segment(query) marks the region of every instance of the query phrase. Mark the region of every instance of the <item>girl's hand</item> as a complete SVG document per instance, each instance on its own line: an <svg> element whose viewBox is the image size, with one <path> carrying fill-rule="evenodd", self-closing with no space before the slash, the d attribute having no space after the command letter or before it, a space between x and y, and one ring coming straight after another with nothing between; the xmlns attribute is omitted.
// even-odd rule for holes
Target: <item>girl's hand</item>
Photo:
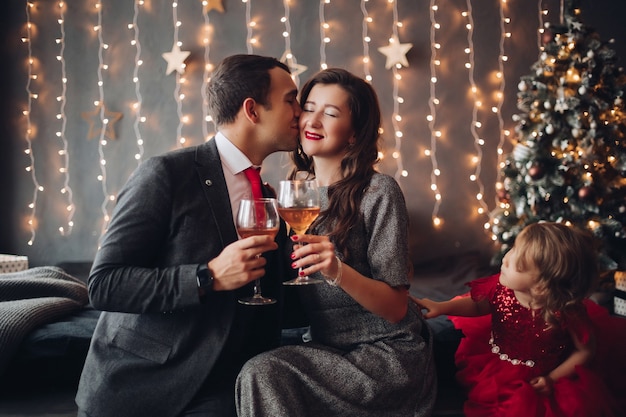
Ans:
<svg viewBox="0 0 626 417"><path fill-rule="evenodd" d="M424 318L431 318L436 317L442 314L439 308L440 303L431 300L427 298L422 298L422 299L409 295L410 298L423 309L428 310L423 315Z"/></svg>
<svg viewBox="0 0 626 417"><path fill-rule="evenodd" d="M327 236L307 235L295 235L291 236L291 240L296 243L291 258L293 262L291 265L293 269L303 268L301 275L309 275L315 272L320 272L327 277L336 277L339 271L339 262L335 255L335 249L334 245Z"/></svg>
<svg viewBox="0 0 626 417"><path fill-rule="evenodd" d="M534 378L530 381L530 385L540 394L544 395L548 395L552 393L553 383L552 379L547 375L541 376Z"/></svg>

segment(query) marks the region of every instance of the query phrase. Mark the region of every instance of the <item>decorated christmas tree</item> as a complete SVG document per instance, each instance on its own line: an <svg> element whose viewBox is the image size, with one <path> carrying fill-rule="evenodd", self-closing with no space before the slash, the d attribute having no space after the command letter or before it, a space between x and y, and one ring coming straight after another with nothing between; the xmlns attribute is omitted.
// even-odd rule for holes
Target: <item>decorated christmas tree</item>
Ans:
<svg viewBox="0 0 626 417"><path fill-rule="evenodd" d="M518 87L518 114L514 115L516 144L503 162L497 193L499 206L492 214L492 231L500 244L498 253L493 258L493 264L499 264L505 253L511 248L518 233L528 224L541 221L559 222L591 231L598 241L601 254L601 267L604 271L626 270L626 114L624 105L626 81L623 69L617 66L617 56L611 46L613 41L603 42L595 31L584 25L580 19L580 10L572 0L566 0L560 24L546 24L543 47L538 61L532 65L530 74L522 77Z"/></svg>

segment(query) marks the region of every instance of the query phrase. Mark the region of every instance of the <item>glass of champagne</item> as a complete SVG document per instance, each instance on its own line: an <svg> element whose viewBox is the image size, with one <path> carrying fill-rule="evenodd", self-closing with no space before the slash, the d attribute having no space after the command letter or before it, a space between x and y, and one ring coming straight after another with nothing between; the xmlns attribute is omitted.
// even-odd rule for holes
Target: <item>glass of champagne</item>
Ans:
<svg viewBox="0 0 626 417"><path fill-rule="evenodd" d="M318 216L320 212L320 195L316 180L285 180L279 182L278 207L278 212L283 219L294 231L298 235L305 233L313 222ZM285 285L300 285L315 284L323 282L325 280L312 278L308 276L301 276L302 267L299 267L298 277L292 280L282 283Z"/></svg>
<svg viewBox="0 0 626 417"><path fill-rule="evenodd" d="M240 201L236 223L237 231L241 238L245 238L256 235L268 235L274 238L277 234L279 229L279 218L276 199L270 198L263 198L261 199L244 199ZM238 300L241 304L252 305L266 305L276 303L275 299L264 297L261 293L261 280L259 278L255 280L253 296L244 298Z"/></svg>

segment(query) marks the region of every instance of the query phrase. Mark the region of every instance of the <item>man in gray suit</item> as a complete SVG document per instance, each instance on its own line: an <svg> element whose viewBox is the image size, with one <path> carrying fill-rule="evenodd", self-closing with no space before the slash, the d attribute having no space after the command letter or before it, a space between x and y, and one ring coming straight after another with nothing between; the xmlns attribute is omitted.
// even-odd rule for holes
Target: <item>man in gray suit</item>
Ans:
<svg viewBox="0 0 626 417"><path fill-rule="evenodd" d="M97 252L89 279L89 295L93 307L103 311L95 331L80 381L76 398L80 416L102 417L157 416L234 416L234 382L241 365L251 356L279 345L281 329L282 282L293 275L283 251L287 241L284 223L276 241L266 235L238 239L233 216L241 198L251 198L250 185L243 171L252 165L258 167L271 152L295 150L301 110L296 98L297 89L286 66L273 58L250 55L235 55L222 60L213 73L208 88L211 112L219 131L213 139L197 147L181 149L147 160L134 172L121 192L108 229ZM277 304L266 306L246 306L236 302L239 297L252 295L251 282L262 275L264 295L279 299ZM265 195L272 191L264 186Z"/></svg>

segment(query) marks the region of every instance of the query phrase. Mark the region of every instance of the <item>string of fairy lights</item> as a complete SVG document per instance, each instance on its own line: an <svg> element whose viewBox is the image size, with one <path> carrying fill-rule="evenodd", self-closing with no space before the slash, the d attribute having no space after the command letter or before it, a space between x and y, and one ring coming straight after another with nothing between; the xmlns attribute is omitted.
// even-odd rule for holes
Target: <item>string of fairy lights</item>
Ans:
<svg viewBox="0 0 626 417"><path fill-rule="evenodd" d="M404 168L401 149L403 134L400 125L402 118L400 111L400 106L405 100L399 93L400 82L402 78L399 70L403 67L400 63L396 63L391 67L393 76L392 83L393 110L391 119L394 132L394 149L392 153L392 157L396 162L397 167L395 177L397 179L408 176L408 172ZM395 42L399 42L399 36L398 29L403 26L398 17L398 12L397 1L393 0L388 0L392 5L393 20L392 25L392 36L389 40L390 44Z"/></svg>
<svg viewBox="0 0 626 417"><path fill-rule="evenodd" d="M478 131L482 126L482 122L478 119L478 115L483 103L479 96L479 90L475 81L474 75L475 63L475 52L473 39L474 33L474 25L472 5L471 0L467 0L467 10L462 12L462 16L468 20L466 24L468 45L464 52L467 54L467 60L465 66L468 70L468 74L471 94L473 99L472 118L470 126L470 130L474 143L475 155L471 158L474 165L474 171L470 176L470 181L475 182L478 189L476 196L479 206L477 210L480 215L488 211L488 207L484 201L484 187L480 178L482 166L483 148L485 141L481 136Z"/></svg>
<svg viewBox="0 0 626 417"><path fill-rule="evenodd" d="M202 16L203 18L203 26L202 43L204 46L204 63L201 88L202 106L203 123L201 124L203 137L205 141L209 141L211 134L208 129L209 125L213 120L209 113L209 104L207 91L207 87L213 67L210 60L211 43L212 33L208 4L208 0L200 0L203 8Z"/></svg>
<svg viewBox="0 0 626 417"><path fill-rule="evenodd" d="M547 11L543 7L543 0L538 0L537 8L538 10L538 15L539 27L537 33L537 45L539 50L543 50L543 33L545 32L544 27L544 16L547 15Z"/></svg>
<svg viewBox="0 0 626 417"><path fill-rule="evenodd" d="M97 16L97 25L93 28L97 35L98 43L98 49L97 84L98 98L94 103L98 111L101 124L101 128L99 133L98 148L100 175L98 176L104 197L101 207L101 211L103 216L101 235L107 230L110 219L109 208L109 204L115 201L115 196L108 191L107 178L107 161L105 155L105 150L108 144L106 137L109 120L106 113L104 97L104 78L103 71L108 70L108 65L104 61L104 52L109 49L109 45L104 42L103 35L103 19L102 2L98 0L95 5Z"/></svg>
<svg viewBox="0 0 626 417"><path fill-rule="evenodd" d="M370 62L369 45L371 41L371 37L369 35L369 24L373 23L373 18L369 14L366 6L368 2L367 0L361 0L360 5L361 11L363 16L362 25L362 36L363 58L362 57L364 79L365 78L370 84L373 80L370 70Z"/></svg>
<svg viewBox="0 0 626 417"><path fill-rule="evenodd" d="M438 214L441 203L441 193L440 193L437 180L441 173L436 156L438 139L442 137L442 132L437 129L437 122L436 118L439 101L436 94L437 74L437 67L441 65L441 61L438 56L438 51L441 47L436 38L436 33L441 27L436 18L436 14L439 9L436 0L430 0L429 8L430 26L430 50L431 54L429 67L430 69L429 98L428 103L430 112L427 116L427 120L430 132L430 147L425 150L426 156L430 157L432 168L430 177L431 183L430 188L434 195L435 202L433 208L431 216L433 224L436 228L441 225L441 219Z"/></svg>
<svg viewBox="0 0 626 417"><path fill-rule="evenodd" d="M252 55L254 51L254 47L258 41L254 36L254 29L256 26L256 21L253 20L251 16L251 4L252 0L241 0L245 5L245 13L247 33L246 43L247 53Z"/></svg>
<svg viewBox="0 0 626 417"><path fill-rule="evenodd" d="M430 34L430 72L427 122L430 133L428 148L424 152L431 162L430 185L434 201L431 220L435 226L440 226L444 220L438 215L443 198L439 183L442 173L437 157L438 142L444 137L437 118L439 80L441 45L436 38L442 27L438 20L439 6L437 0L429 0ZM92 29L97 36L97 97L94 101L94 111L100 123L98 138L99 173L97 177L104 197L101 205L103 233L108 225L110 209L117 197L108 191L107 176L107 147L111 138L110 113L105 105L105 84L109 46L103 40L103 0L95 2L97 22ZM57 57L61 67L61 92L58 97L60 127L57 133L61 146L58 153L62 161L59 171L63 175L64 183L61 189L67 216L59 230L62 235L72 234L76 207L70 174L70 144L68 140L67 89L68 77L66 69L65 13L67 5L60 0L57 2L60 37L56 41L60 49ZM38 2L30 0L26 2L26 26L23 40L27 47L28 58L26 92L27 101L24 110L26 153L31 161L26 169L31 175L33 186L32 198L28 205L30 212L27 220L30 232L29 245L33 244L40 223L37 219L37 201L44 188L38 181L32 141L37 134L31 111L38 96L34 83L37 79L35 59L31 45L33 41L32 23L30 14ZM470 91L473 102L470 130L474 145L473 170L469 178L476 188L477 213L484 214L490 210L484 200L485 188L481 178L485 140L481 136L481 111L483 103L474 76L475 64L473 30L472 1L467 0L467 10L463 12L467 33L466 65ZM130 43L134 53L132 72L134 96L130 105L133 116L132 129L136 146L134 157L138 164L143 161L145 150L143 126L146 122L143 93L147 89L142 74L145 53L140 42L143 38L140 23L145 4L143 0L133 0L132 20L126 23L131 35ZM381 17L368 10L374 3L370 0L360 0L362 49L361 65L363 77L372 84L374 71L370 54L372 44L379 45L400 43L402 24L398 11L398 0L386 0L392 14L391 33L387 41L372 39L372 24ZM404 103L403 66L401 62L396 62L388 68L392 83L390 103L392 103L391 120L394 142L390 155L396 163L395 178L407 177L409 173L404 161L406 155L402 152L404 136L401 110ZM497 82L491 111L498 120L497 169L501 166L504 148L511 133L505 129L502 111L505 87L505 42L512 34L506 29L511 20L506 15L507 0L499 0L500 26L499 60L496 74ZM202 7L202 20L191 24L203 25L199 42L204 50L201 88L202 106L202 140L208 140L214 133L208 126L213 122L209 114L206 88L213 66L210 60L213 27L208 13L222 0L198 0ZM279 19L284 28L281 32L284 42L284 53L281 60L290 66L294 80L299 85L300 66L292 47L292 27L291 16L294 0L283 0L283 14ZM184 126L190 122L190 117L183 113L184 106L186 77L183 63L181 68L176 68L174 94L178 124L176 131L176 147L187 146L190 142L183 134ZM331 0L319 0L318 8L319 30L319 68L328 68L326 50L334 39L333 21L327 19L326 14L340 5L334 5L330 10ZM252 15L252 0L241 0L245 7L246 50L250 54L263 47L254 32L260 29ZM178 34L182 24L178 16L179 1L172 1L173 45L180 51L182 44ZM537 33L538 46L542 49L543 20L547 13L543 6L543 0L538 0L539 27Z"/></svg>
<svg viewBox="0 0 626 417"><path fill-rule="evenodd" d="M328 65L326 59L326 45L331 42L331 38L327 33L330 27L325 18L325 5L330 4L330 0L320 0L319 5L319 13L320 35L320 69L324 70L328 68Z"/></svg>
<svg viewBox="0 0 626 417"><path fill-rule="evenodd" d="M141 132L140 125L146 122L146 117L142 115L142 103L141 84L139 74L140 69L143 64L141 57L142 51L140 39L140 31L138 21L140 9L144 4L144 0L134 0L133 11L133 16L132 23L128 25L128 28L133 31L133 38L130 43L135 49L134 62L132 80L134 84L135 101L132 106L135 113L135 118L133 124L133 130L135 134L135 139L137 147L137 152L135 158L139 164L142 160L144 153L144 143Z"/></svg>
<svg viewBox="0 0 626 417"><path fill-rule="evenodd" d="M75 211L75 206L73 200L73 192L70 183L69 158L69 146L66 133L67 127L67 116L65 110L67 102L67 74L65 56L65 49L66 45L65 40L65 5L64 1L59 1L57 5L59 12L59 18L57 21L59 25L60 37L56 39L56 43L60 45L59 53L56 58L60 62L61 72L61 95L57 96L57 100L60 104L59 112L56 117L61 121L61 126L60 130L56 132L56 136L61 140L61 149L57 152L62 158L62 165L58 170L63 176L63 186L60 191L66 198L66 205L65 209L67 213L66 226L60 226L59 230L62 235L71 235L74 225L73 218Z"/></svg>
<svg viewBox="0 0 626 417"><path fill-rule="evenodd" d="M26 36L22 38L22 42L27 45L27 79L25 88L26 92L27 100L26 108L23 112L26 125L24 138L27 145L25 152L29 157L30 164L26 167L26 171L30 173L31 179L33 183L33 194L31 202L28 205L30 212L27 220L30 237L28 241L29 246L33 246L36 236L36 230L38 225L36 220L38 193L43 192L44 188L38 181L35 166L35 156L33 150L33 140L35 136L35 128L31 117L31 113L33 106L33 101L38 98L38 94L32 91L32 82L38 78L34 71L35 58L33 57L32 42L32 31L33 25L31 21L31 10L34 6L34 2L28 1L25 8L26 24Z"/></svg>
<svg viewBox="0 0 626 417"><path fill-rule="evenodd" d="M186 138L181 134L185 123L188 119L183 113L183 103L185 96L185 94L181 92L182 85L186 82L186 78L182 75L180 71L176 70L175 77L174 99L176 104L176 111L178 118L178 124L176 130L176 137L177 147L183 147L186 142ZM172 18L174 30L174 45L173 50L180 50L182 43L179 39L179 29L182 23L178 18L178 2L174 1L172 4Z"/></svg>
<svg viewBox="0 0 626 417"><path fill-rule="evenodd" d="M299 75L303 67L298 64L295 54L291 51L291 33L290 10L290 0L283 0L284 15L280 19L284 26L284 30L281 34L285 40L285 49L280 61L287 63L292 71L292 77L296 85L300 86L300 80Z"/></svg>
<svg viewBox="0 0 626 417"><path fill-rule="evenodd" d="M505 53L505 40L511 37L511 32L507 30L507 25L510 24L510 18L505 15L505 6L508 0L500 0L500 31L501 33L499 45L498 70L496 73L496 77L499 82L499 87L496 93L496 105L492 107L492 111L497 117L499 130L499 140L496 151L497 161L496 190L503 188L502 179L502 174L501 169L504 163L504 147L510 135L510 131L505 128L504 121L502 114L502 108L504 101L504 94L506 85L504 64L508 59ZM484 224L485 230L490 230L491 226L489 222ZM496 235L492 235L492 239L496 239ZM496 194L496 207L498 203Z"/></svg>

